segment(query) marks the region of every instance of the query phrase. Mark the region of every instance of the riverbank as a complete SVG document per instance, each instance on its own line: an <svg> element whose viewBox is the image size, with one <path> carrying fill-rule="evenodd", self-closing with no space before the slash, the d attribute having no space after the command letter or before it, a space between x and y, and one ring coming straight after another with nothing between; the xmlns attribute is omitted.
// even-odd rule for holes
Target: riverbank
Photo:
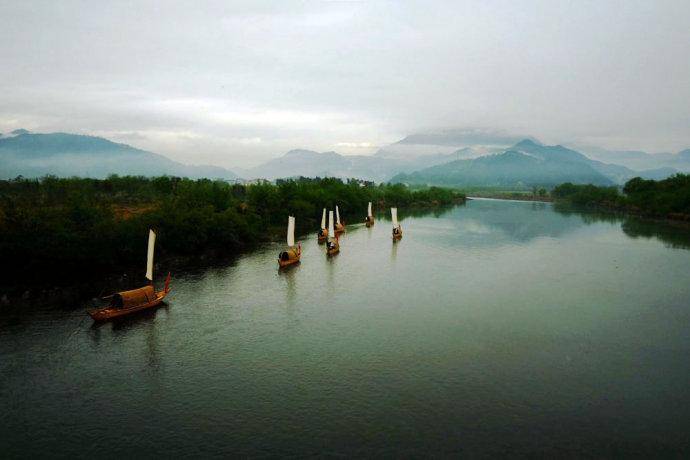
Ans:
<svg viewBox="0 0 690 460"><path fill-rule="evenodd" d="M467 199L477 198L492 199L496 199L516 201L543 202L553 202L553 199L549 196L537 196L529 194L515 193L473 193L470 195L468 195Z"/></svg>
<svg viewBox="0 0 690 460"><path fill-rule="evenodd" d="M690 223L690 175L678 174L664 180L658 181L636 178L632 179L625 184L621 192L617 187L602 187L591 185L562 184L554 188L552 195L558 203L596 210L657 220Z"/></svg>
<svg viewBox="0 0 690 460"><path fill-rule="evenodd" d="M429 208L464 202L466 196L456 191L438 188L411 190L404 186L363 184L356 180L322 179L283 180L275 184L240 185L219 181L172 178L111 177L105 180L48 177L38 180L20 179L0 182L0 256L3 262L0 272L0 305L26 304L41 299L60 297L58 293L64 288L66 301L72 302L73 297L96 296L104 290L137 287L142 284L148 228L157 230L156 263L160 273L170 270L171 261L179 261L180 265L205 264L232 259L266 242L283 239L288 214L296 217L298 234L307 234L318 229L323 208L334 209L337 204L344 222L362 221L369 201L380 211L394 205L402 209Z"/></svg>

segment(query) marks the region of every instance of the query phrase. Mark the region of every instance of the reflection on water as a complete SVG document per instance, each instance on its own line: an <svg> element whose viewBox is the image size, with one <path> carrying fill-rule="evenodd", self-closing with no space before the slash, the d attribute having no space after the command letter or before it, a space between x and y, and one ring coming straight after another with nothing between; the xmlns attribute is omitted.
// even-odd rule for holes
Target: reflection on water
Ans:
<svg viewBox="0 0 690 460"><path fill-rule="evenodd" d="M461 208L466 205L462 204L460 205L447 205L437 206L430 208L410 208L406 209L402 208L398 208L398 219L401 223L405 218L422 217L427 217L432 216L436 218L442 217L455 209ZM380 220L391 222L390 208L383 211L379 211L374 214L377 221Z"/></svg>
<svg viewBox="0 0 690 460"><path fill-rule="evenodd" d="M429 228L429 238L435 241L450 241L453 246L460 245L477 248L526 243L541 237L557 238L575 231L586 223L577 215L558 214L551 211L551 204L536 202L513 202L485 199L472 199L468 205L444 210L440 215L448 218Z"/></svg>
<svg viewBox="0 0 690 460"><path fill-rule="evenodd" d="M294 309L295 305L296 284L295 279L295 273L300 267L301 263L296 263L298 264L293 264L286 267L279 268L279 273L282 279L284 279L286 284L286 299L287 305L289 309Z"/></svg>
<svg viewBox="0 0 690 460"><path fill-rule="evenodd" d="M174 273L168 307L94 327L84 313L37 308L22 315L0 313L0 438L5 456L128 457L419 456L513 456L571 457L686 456L690 426L690 324L689 235L684 229L614 216L560 210L544 203L473 200L464 206L402 214L404 238L394 243L388 214L380 213L375 226L353 225L340 237L341 253L329 259L313 233L302 238L302 263L280 271L275 257L284 243L269 245L219 266Z"/></svg>
<svg viewBox="0 0 690 460"><path fill-rule="evenodd" d="M690 242L688 237L689 229L681 227L680 228L668 223L663 224L646 221L642 219L629 218L623 221L622 226L623 231L629 236L633 238L655 238L665 243L670 247L678 249L690 249Z"/></svg>
<svg viewBox="0 0 690 460"><path fill-rule="evenodd" d="M575 209L570 206L562 204L555 204L554 209L557 213L567 216L578 216L586 225L602 222L614 224L620 223L624 233L632 238L641 238L656 239L663 242L672 248L681 249L690 249L690 228L688 228L686 223L678 222L662 222L630 216L601 212Z"/></svg>
<svg viewBox="0 0 690 460"><path fill-rule="evenodd" d="M398 244L401 240L397 240L393 238L391 238L392 242L391 251L391 262L395 262L397 256Z"/></svg>

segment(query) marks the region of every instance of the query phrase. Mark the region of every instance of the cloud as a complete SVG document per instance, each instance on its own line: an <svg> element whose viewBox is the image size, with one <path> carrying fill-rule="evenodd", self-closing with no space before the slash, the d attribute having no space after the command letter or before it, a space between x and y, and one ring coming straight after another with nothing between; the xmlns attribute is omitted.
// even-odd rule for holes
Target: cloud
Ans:
<svg viewBox="0 0 690 460"><path fill-rule="evenodd" d="M375 147L375 145L369 142L340 142L335 145L338 147L348 148L352 148L356 149L359 148L370 149L374 147Z"/></svg>
<svg viewBox="0 0 690 460"><path fill-rule="evenodd" d="M66 131L82 133L112 133L120 139L191 163L214 162L227 167L252 165L296 147L367 154L408 134L448 127L480 126L530 134L547 142L595 141L605 147L677 150L690 144L690 30L687 26L690 4L684 1L644 2L559 2L543 1L437 2L432 9L424 2L282 2L278 3L205 1L192 7L185 1L141 2L132 5L75 1L41 2L1 2L0 55L0 132L24 127L33 131Z"/></svg>

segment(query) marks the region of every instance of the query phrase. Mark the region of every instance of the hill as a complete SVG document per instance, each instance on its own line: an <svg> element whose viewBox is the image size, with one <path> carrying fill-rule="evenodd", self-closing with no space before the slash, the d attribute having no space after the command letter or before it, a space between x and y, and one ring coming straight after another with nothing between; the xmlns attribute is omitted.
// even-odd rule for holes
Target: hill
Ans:
<svg viewBox="0 0 690 460"><path fill-rule="evenodd" d="M446 162L454 158L455 153L431 155L406 159L396 159L374 156L352 155L342 155L332 151L321 153L309 150L298 149L289 151L281 157L270 160L259 166L245 171L245 178L257 178L272 179L291 177L323 177L356 178L378 182L387 181L396 174L402 172L408 172Z"/></svg>
<svg viewBox="0 0 690 460"><path fill-rule="evenodd" d="M413 157L441 154L448 154L462 152L462 157L453 159L473 158L502 151L524 138L531 138L527 136L516 136L500 131L481 129L448 129L440 131L416 133L409 135L398 141L382 147L376 152L375 156L384 158L408 160Z"/></svg>
<svg viewBox="0 0 690 460"><path fill-rule="evenodd" d="M588 183L599 185L621 185L632 178L637 177L648 179L663 179L677 173L676 169L667 167L640 171L636 171L621 165L606 163L591 159L579 152L560 145L550 146L541 144L531 139L525 139L500 153L486 156L455 161L419 171L408 175L402 174L393 178L394 181L418 184L439 184L463 186L496 187L513 187L552 186L563 182Z"/></svg>
<svg viewBox="0 0 690 460"><path fill-rule="evenodd" d="M651 170L665 168L672 168L676 171L690 171L690 148L676 153L651 153L633 150L629 151L620 151L610 150L589 146L577 146L576 148L581 151L586 153L591 158L605 162L614 163L636 170Z"/></svg>
<svg viewBox="0 0 690 460"><path fill-rule="evenodd" d="M237 179L236 175L227 169L208 165L188 165L173 161L161 155L143 150L124 144L116 143L100 137L62 133L36 134L21 130L11 137L0 137L0 178L12 178L20 175L26 177L39 177L47 175L62 177L76 176L81 177L104 178L111 174L151 176L170 175L195 178Z"/></svg>
<svg viewBox="0 0 690 460"><path fill-rule="evenodd" d="M401 174L394 177L392 181L414 184L423 184L463 186L512 187L552 186L565 182L582 183L591 183L599 185L611 185L615 182L593 167L590 160L580 153L561 146L543 146L531 140L523 140L502 153L465 160L458 160L428 168L409 174Z"/></svg>

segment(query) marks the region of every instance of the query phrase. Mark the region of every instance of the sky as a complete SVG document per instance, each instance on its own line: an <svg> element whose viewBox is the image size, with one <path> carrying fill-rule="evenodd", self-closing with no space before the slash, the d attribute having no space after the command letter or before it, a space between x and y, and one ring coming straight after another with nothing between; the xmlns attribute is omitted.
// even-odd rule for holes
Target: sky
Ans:
<svg viewBox="0 0 690 460"><path fill-rule="evenodd" d="M62 1L0 0L0 133L23 127L36 132L68 132L98 135L160 153L182 162L247 168L296 148L366 155L409 134L455 128L479 128L533 136L547 143L582 143L617 149L640 149L656 152L690 148L690 1L424 1L164 1Z"/></svg>

